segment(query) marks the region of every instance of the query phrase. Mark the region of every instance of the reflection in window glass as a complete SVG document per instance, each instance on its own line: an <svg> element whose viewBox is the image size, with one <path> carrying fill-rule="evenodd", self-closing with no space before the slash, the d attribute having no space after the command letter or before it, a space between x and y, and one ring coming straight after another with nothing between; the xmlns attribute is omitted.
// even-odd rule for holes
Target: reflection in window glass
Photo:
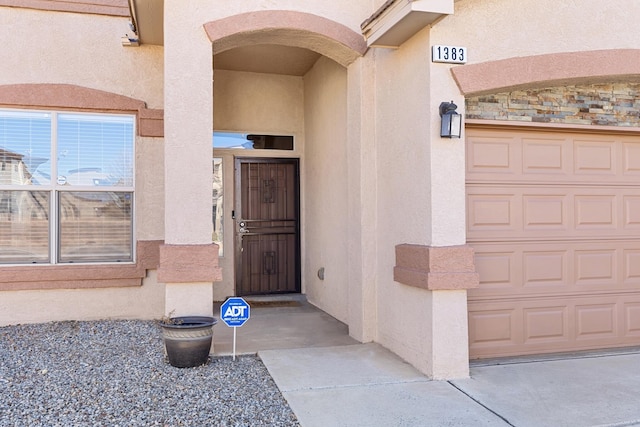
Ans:
<svg viewBox="0 0 640 427"><path fill-rule="evenodd" d="M49 191L0 191L0 263L7 264L49 262Z"/></svg>
<svg viewBox="0 0 640 427"><path fill-rule="evenodd" d="M59 219L60 227L59 262L89 261L132 261L132 193L126 192L65 192L59 192Z"/></svg>
<svg viewBox="0 0 640 427"><path fill-rule="evenodd" d="M212 200L212 211L213 233L212 241L219 246L219 255L223 256L223 183L222 160L221 158L213 158L213 177Z"/></svg>
<svg viewBox="0 0 640 427"><path fill-rule="evenodd" d="M257 149L278 150L293 150L293 136L271 135L252 134L227 132L214 132L213 137L213 147L216 148L242 149L249 150Z"/></svg>
<svg viewBox="0 0 640 427"><path fill-rule="evenodd" d="M9 111L0 111L0 185L44 185L49 184L51 171L51 114L45 113Z"/></svg>
<svg viewBox="0 0 640 427"><path fill-rule="evenodd" d="M57 179L59 185L120 186L129 187L133 185L133 163L131 137L133 126L133 122L130 117L82 115L78 114L60 114L58 122L58 142L57 146L58 160L58 168Z"/></svg>

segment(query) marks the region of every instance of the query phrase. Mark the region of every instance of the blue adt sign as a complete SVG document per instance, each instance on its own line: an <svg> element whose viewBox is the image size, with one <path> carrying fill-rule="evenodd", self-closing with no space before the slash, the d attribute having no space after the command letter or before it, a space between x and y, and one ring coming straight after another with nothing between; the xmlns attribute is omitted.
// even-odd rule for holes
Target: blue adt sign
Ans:
<svg viewBox="0 0 640 427"><path fill-rule="evenodd" d="M237 297L228 298L221 306L220 313L221 320L229 327L240 327L250 318L250 306L243 298Z"/></svg>

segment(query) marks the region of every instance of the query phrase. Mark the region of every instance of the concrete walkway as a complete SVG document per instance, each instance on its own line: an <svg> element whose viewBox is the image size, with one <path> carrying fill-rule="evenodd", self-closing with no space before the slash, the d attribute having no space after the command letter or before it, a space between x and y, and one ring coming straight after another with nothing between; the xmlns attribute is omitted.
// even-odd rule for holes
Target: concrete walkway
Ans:
<svg viewBox="0 0 640 427"><path fill-rule="evenodd" d="M536 359L503 360L472 365L471 378L451 381L431 381L385 348L375 343L359 344L346 335L346 326L303 301L296 306L252 308L252 316L248 323L237 330L238 348L259 354L303 427L324 426L541 426L640 426L640 349L594 353L577 356ZM224 354L229 345L230 327L216 326L216 354Z"/></svg>
<svg viewBox="0 0 640 427"><path fill-rule="evenodd" d="M472 367L470 379L432 382L378 344L359 344L350 346L302 349L259 351L260 356L303 426L506 426L531 427L623 426L640 425L640 353L607 355L559 360L535 361L510 364Z"/></svg>

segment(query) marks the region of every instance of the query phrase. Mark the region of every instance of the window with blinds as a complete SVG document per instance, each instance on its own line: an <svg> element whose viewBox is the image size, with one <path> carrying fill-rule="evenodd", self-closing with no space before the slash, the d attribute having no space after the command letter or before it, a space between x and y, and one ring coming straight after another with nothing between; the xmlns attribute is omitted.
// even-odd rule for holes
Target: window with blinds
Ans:
<svg viewBox="0 0 640 427"><path fill-rule="evenodd" d="M133 262L134 130L134 116L118 115L0 110L0 264L40 263L109 262Z"/></svg>

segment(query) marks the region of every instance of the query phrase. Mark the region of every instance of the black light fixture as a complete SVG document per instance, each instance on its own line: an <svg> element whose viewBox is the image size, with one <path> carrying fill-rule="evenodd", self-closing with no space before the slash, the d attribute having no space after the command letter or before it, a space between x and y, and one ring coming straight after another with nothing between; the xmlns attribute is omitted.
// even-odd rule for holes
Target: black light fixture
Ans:
<svg viewBox="0 0 640 427"><path fill-rule="evenodd" d="M452 102L442 102L439 107L439 113L441 117L441 137L448 138L461 138L462 118L460 114L456 112L457 105Z"/></svg>

